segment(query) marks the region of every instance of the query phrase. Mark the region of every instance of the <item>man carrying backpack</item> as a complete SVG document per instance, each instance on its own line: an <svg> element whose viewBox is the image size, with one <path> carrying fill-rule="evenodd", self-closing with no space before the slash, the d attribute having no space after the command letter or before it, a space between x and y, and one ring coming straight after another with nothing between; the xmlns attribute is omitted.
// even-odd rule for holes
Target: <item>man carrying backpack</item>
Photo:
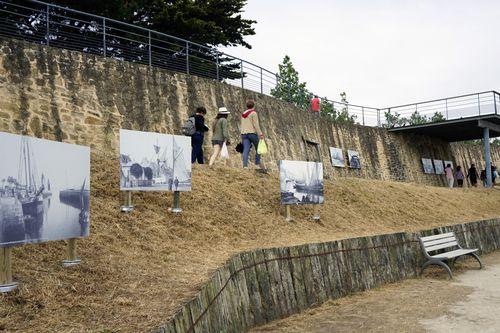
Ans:
<svg viewBox="0 0 500 333"><path fill-rule="evenodd" d="M198 107L195 114L191 115L184 125L182 129L184 135L191 136L192 150L192 154L191 158L193 164L198 161L199 164L204 164L203 149L204 134L209 128L205 125L205 121L204 117L207 113L205 107Z"/></svg>

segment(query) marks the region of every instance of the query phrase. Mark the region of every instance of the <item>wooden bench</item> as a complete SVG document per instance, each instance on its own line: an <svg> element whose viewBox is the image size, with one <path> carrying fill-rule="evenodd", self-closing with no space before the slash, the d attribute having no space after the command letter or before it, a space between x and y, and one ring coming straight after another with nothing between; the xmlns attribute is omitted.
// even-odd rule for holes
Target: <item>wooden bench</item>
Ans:
<svg viewBox="0 0 500 333"><path fill-rule="evenodd" d="M460 246L454 233L453 232L449 232L436 235L419 238L424 255L427 260L422 267L421 274L423 273L424 269L430 265L439 265L445 268L451 279L453 276L449 265L453 265L458 258L462 256L470 256L476 259L479 263L481 269L484 267L479 257L475 253L479 249L465 249Z"/></svg>

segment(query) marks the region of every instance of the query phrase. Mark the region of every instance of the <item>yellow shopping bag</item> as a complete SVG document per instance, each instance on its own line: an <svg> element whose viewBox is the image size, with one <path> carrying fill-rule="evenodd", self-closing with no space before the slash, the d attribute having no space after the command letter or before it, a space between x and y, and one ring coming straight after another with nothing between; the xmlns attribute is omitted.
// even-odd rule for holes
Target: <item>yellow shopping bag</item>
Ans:
<svg viewBox="0 0 500 333"><path fill-rule="evenodd" d="M263 155L268 153L268 149L266 144L265 141L266 140L261 139L259 142L257 150L257 152L259 155Z"/></svg>

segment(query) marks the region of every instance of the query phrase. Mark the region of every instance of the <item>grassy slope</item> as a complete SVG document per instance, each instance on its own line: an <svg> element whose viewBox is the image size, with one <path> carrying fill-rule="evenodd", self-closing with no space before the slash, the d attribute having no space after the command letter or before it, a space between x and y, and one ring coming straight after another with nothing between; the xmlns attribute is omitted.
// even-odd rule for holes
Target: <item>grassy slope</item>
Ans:
<svg viewBox="0 0 500 333"><path fill-rule="evenodd" d="M134 332L151 330L167 319L181 304L192 296L207 277L233 253L251 248L266 247L324 241L354 236L428 228L434 226L500 216L500 191L479 189L451 190L414 184L353 179L341 179L325 182L326 203L321 209L322 222L318 223L309 220L313 213L312 207L293 207L294 223L286 223L281 215L283 210L279 203L278 174L265 175L234 169L195 167L193 192L182 194L183 215L173 216L167 210L172 198L171 194L149 193L134 195L136 210L128 215L120 214L119 209L121 196L118 187L118 159L93 155L92 176L91 237L79 242L79 254L84 261L80 266L69 269L60 268L60 261L65 255L64 241L16 248L14 252L14 274L21 287L15 292L0 298L0 328L9 331L67 332L106 331Z"/></svg>

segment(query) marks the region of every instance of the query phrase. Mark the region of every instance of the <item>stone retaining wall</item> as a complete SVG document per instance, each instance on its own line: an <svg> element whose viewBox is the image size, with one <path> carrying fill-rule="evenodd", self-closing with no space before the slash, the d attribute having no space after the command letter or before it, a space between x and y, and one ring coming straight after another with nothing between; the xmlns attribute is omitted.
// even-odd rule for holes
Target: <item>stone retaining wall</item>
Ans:
<svg viewBox="0 0 500 333"><path fill-rule="evenodd" d="M468 166L473 162L482 167L482 147L473 145L451 145L442 141L425 137L388 133L385 129L355 125L351 126L335 124L324 119L314 117L309 113L281 100L216 81L182 74L147 66L0 37L0 131L27 135L90 146L94 149L117 155L119 128L179 134L182 124L197 106L205 106L208 111L209 124L213 119L219 106L225 106L233 113L229 118L229 130L233 147L239 140L240 113L244 110L245 99L251 98L255 100L264 133L268 141L269 153L265 158L268 167L275 170L280 159L306 160L303 138L320 144L320 154L325 166L325 177L337 177L350 176L386 180L410 181L436 185L445 185L444 176L423 174L420 158L424 157L455 161L456 165ZM359 152L362 165L362 170L332 167L329 158L329 146L354 150ZM207 134L205 142L205 158L211 153L211 133ZM241 165L241 156L230 149L234 166ZM491 161L500 163L500 149L493 148Z"/></svg>
<svg viewBox="0 0 500 333"><path fill-rule="evenodd" d="M395 233L382 235L355 238L323 243L280 248L262 249L241 253L228 260L225 265L216 271L212 277L202 288L198 295L179 310L170 321L156 331L165 333L204 332L244 332L250 328L276 320L318 305L329 299L335 299L343 296L407 278L416 277L424 260L417 238L418 233ZM449 226L424 231L420 234L427 235L451 231L456 233L461 245L468 248L478 248L482 254L500 249L500 219L494 219ZM448 274L443 270L442 274Z"/></svg>

